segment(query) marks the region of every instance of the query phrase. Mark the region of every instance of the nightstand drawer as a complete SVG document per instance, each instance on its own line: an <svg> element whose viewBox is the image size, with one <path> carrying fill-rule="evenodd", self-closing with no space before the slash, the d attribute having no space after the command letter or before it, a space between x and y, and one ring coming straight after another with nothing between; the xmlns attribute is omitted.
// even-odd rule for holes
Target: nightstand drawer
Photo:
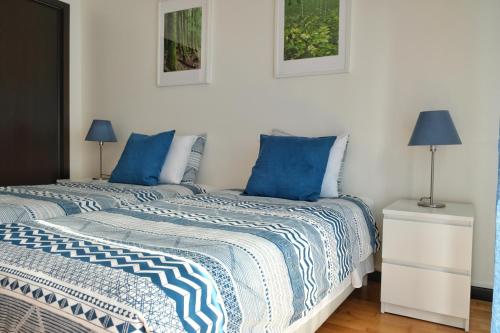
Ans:
<svg viewBox="0 0 500 333"><path fill-rule="evenodd" d="M470 283L470 277L463 275L453 274L444 272L421 269L384 263L382 266L382 281L381 302L439 314L461 318L469 318Z"/></svg>
<svg viewBox="0 0 500 333"><path fill-rule="evenodd" d="M383 226L383 254L384 261L393 261L393 263L405 263L426 266L433 266L461 272L469 272L471 267L472 231L472 227L445 224L405 221L385 218Z"/></svg>

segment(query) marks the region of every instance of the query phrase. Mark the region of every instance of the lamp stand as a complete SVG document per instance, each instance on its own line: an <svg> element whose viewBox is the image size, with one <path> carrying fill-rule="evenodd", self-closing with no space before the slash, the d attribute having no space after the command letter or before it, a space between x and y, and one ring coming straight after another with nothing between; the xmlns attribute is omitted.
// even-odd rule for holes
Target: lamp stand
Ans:
<svg viewBox="0 0 500 333"><path fill-rule="evenodd" d="M435 202L434 199L434 168L435 154L437 150L437 148L434 144L430 146L431 156L431 175L430 192L430 196L428 197L424 197L419 200L418 205L422 207L437 208L444 208L446 205L443 203Z"/></svg>
<svg viewBox="0 0 500 333"><path fill-rule="evenodd" d="M103 174L103 165L102 161L103 149L104 142L103 141L99 141L99 158L100 156L99 163L100 161L99 166L100 166L99 170L100 170L99 174L99 178L92 178L95 180L103 180L108 179L105 177L107 176Z"/></svg>

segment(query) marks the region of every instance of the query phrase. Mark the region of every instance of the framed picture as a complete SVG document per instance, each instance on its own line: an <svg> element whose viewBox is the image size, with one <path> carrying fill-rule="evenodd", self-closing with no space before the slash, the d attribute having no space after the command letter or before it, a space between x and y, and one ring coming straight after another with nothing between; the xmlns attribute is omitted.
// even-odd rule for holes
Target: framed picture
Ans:
<svg viewBox="0 0 500 333"><path fill-rule="evenodd" d="M349 71L349 42L350 0L276 0L275 61L275 77L280 78L285 77L337 73L344 73Z"/></svg>
<svg viewBox="0 0 500 333"><path fill-rule="evenodd" d="M212 17L211 0L159 0L159 29L157 82L159 86L167 86L210 83L211 77L211 25Z"/></svg>

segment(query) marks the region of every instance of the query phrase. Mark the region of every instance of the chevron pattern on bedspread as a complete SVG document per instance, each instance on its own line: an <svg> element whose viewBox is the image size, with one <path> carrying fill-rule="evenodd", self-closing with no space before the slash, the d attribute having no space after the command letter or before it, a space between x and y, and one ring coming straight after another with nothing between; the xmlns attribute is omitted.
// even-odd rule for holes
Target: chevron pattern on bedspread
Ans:
<svg viewBox="0 0 500 333"><path fill-rule="evenodd" d="M0 225L0 294L18 298L22 303L28 301L53 314L61 313L84 326L112 332L137 332L150 330L156 332L282 332L293 323L304 317L329 293L334 292L360 262L378 249L378 235L371 213L361 200L349 196L316 204L247 197L232 193L218 193L175 198L43 221ZM60 308L60 302L68 306Z"/></svg>

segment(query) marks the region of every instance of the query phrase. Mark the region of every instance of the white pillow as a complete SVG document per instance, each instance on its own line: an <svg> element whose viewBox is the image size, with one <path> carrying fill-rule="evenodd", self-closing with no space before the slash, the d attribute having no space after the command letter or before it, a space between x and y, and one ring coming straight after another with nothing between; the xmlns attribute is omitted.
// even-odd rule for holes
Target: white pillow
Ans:
<svg viewBox="0 0 500 333"><path fill-rule="evenodd" d="M189 136L179 136L175 135L172 142L164 164L159 177L159 183L164 184L180 184L183 178L192 147L198 137L197 135Z"/></svg>
<svg viewBox="0 0 500 333"><path fill-rule="evenodd" d="M341 194L341 185L344 159L349 137L348 133L337 137L331 149L326 169L323 180L320 197L324 198L337 197ZM292 135L277 129L272 129L272 135L278 135L287 136Z"/></svg>
<svg viewBox="0 0 500 333"><path fill-rule="evenodd" d="M337 136L337 137L330 151L330 155L328 161L325 173L323 180L321 192L320 197L326 198L331 197L337 197L342 193L340 188L342 175L342 169L344 158L349 136L348 134Z"/></svg>

